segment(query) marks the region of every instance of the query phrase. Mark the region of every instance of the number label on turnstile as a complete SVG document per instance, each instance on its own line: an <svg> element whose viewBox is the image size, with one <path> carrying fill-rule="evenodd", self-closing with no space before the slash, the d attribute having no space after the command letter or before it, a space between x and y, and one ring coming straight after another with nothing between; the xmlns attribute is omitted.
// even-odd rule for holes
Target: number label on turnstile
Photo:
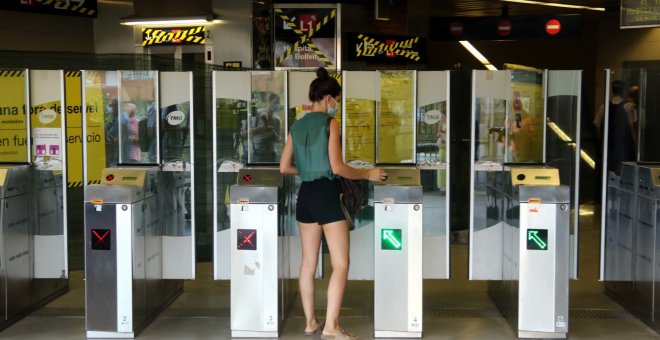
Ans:
<svg viewBox="0 0 660 340"><path fill-rule="evenodd" d="M111 250L111 231L107 229L91 229L91 245L93 250Z"/></svg>
<svg viewBox="0 0 660 340"><path fill-rule="evenodd" d="M548 250L548 229L527 229L527 250Z"/></svg>
<svg viewBox="0 0 660 340"><path fill-rule="evenodd" d="M257 250L257 229L237 229L237 250Z"/></svg>
<svg viewBox="0 0 660 340"><path fill-rule="evenodd" d="M403 245L402 240L402 229L381 229L381 250L401 250Z"/></svg>

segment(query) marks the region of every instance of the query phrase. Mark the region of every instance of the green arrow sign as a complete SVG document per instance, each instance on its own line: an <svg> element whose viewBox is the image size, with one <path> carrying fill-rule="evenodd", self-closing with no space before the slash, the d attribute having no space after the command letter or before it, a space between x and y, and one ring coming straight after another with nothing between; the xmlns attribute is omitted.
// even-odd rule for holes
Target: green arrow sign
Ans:
<svg viewBox="0 0 660 340"><path fill-rule="evenodd" d="M527 229L527 250L548 250L548 229Z"/></svg>
<svg viewBox="0 0 660 340"><path fill-rule="evenodd" d="M401 229L381 229L381 249L386 250L402 250L402 234Z"/></svg>

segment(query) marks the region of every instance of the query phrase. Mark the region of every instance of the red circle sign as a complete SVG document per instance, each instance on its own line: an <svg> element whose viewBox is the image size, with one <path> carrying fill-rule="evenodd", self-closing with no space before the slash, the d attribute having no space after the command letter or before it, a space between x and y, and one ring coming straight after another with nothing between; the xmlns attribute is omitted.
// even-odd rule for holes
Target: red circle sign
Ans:
<svg viewBox="0 0 660 340"><path fill-rule="evenodd" d="M458 21L455 21L450 24L450 32L452 36L457 37L461 36L462 35L464 31L464 27L462 23Z"/></svg>
<svg viewBox="0 0 660 340"><path fill-rule="evenodd" d="M547 22L545 26L546 32L550 35L554 35L558 34L561 30L561 24L558 20L554 19L552 19Z"/></svg>
<svg viewBox="0 0 660 340"><path fill-rule="evenodd" d="M511 34L512 28L512 26L510 22L505 20L506 21L502 21L498 22L497 27L497 33L501 36L505 37Z"/></svg>

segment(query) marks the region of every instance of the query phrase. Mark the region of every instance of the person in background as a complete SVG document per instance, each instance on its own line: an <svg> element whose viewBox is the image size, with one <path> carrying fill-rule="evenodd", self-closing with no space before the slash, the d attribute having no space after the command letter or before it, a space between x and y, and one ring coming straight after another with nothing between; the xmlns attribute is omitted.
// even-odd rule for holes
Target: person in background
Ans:
<svg viewBox="0 0 660 340"><path fill-rule="evenodd" d="M388 176L382 169L358 170L344 164L342 157L339 125L333 117L337 113L340 100L341 88L335 79L330 78L326 69L320 67L317 71L317 78L310 83L309 98L312 103L312 110L294 124L283 149L280 161L280 171L284 174L299 175L303 182L297 195L296 216L300 231L302 247L302 260L299 277L300 292L306 320L304 335L320 335L324 339L356 339L339 326L339 316L344 294L349 268L349 227L342 210L340 200L342 189L338 177L376 181L381 181ZM327 293L327 312L324 326L317 319L315 313L315 275L322 235L325 235L331 258L332 270Z"/></svg>
<svg viewBox="0 0 660 340"><path fill-rule="evenodd" d="M139 120L136 115L136 105L132 103L125 103L126 122L127 132L128 146L124 146L124 152L128 151L128 153L124 153L123 157L126 159L128 157L133 162L137 162L141 161L141 152L139 144Z"/></svg>
<svg viewBox="0 0 660 340"><path fill-rule="evenodd" d="M638 119L635 104L632 100L624 100L623 95L625 86L622 80L615 80L611 86L611 94L609 104L608 144L607 157L607 170L618 174L622 162L632 161L636 161L637 129L637 125ZM603 144L604 118L604 106L601 106L594 119L593 124L595 125L598 138Z"/></svg>

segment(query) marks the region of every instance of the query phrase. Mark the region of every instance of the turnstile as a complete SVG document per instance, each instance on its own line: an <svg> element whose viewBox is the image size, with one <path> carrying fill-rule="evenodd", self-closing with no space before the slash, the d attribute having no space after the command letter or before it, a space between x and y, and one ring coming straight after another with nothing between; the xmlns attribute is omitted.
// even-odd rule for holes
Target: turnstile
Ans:
<svg viewBox="0 0 660 340"><path fill-rule="evenodd" d="M374 239L375 243L374 316L374 334L376 338L422 338L423 290L422 270L423 266L422 195L419 169L411 168L387 168L388 177L385 181L374 186Z"/></svg>
<svg viewBox="0 0 660 340"><path fill-rule="evenodd" d="M501 194L503 203L502 264L501 278L488 284L489 294L503 314L508 320L520 338L566 338L568 329L569 247L570 201L570 191L568 187L559 185L559 173L557 169L545 167L515 166L506 171Z"/></svg>
<svg viewBox="0 0 660 340"><path fill-rule="evenodd" d="M230 271L231 279L231 335L236 338L278 338L281 317L279 300L280 285L278 281L282 258L279 245L279 222L282 210L280 204L282 200L281 189L283 182L283 177L277 168L244 168L238 172L238 183L230 187L230 219L231 239L230 247L231 267Z"/></svg>
<svg viewBox="0 0 660 340"><path fill-rule="evenodd" d="M658 307L660 300L658 294L660 287L660 280L658 275L659 257L660 233L658 233L658 219L660 215L660 164L650 165L641 163L637 165L638 175L636 202L636 227L634 283L634 297L633 302L635 311L642 319L656 329L660 329L660 314Z"/></svg>
<svg viewBox="0 0 660 340"><path fill-rule="evenodd" d="M30 303L30 287L31 269L29 216L31 209L29 209L29 194L31 190L31 170L29 164L19 166L4 166L0 167L0 293L0 323L13 318L29 307Z"/></svg>
<svg viewBox="0 0 660 340"><path fill-rule="evenodd" d="M159 199L157 189L160 171L158 167L134 167L130 168L107 168L103 170L101 185L88 185L85 190L85 271L86 301L86 329L88 338L133 338L137 332L147 325L158 313L182 292L182 282L178 280L162 280L162 245L161 241L163 224L159 219L160 213Z"/></svg>

